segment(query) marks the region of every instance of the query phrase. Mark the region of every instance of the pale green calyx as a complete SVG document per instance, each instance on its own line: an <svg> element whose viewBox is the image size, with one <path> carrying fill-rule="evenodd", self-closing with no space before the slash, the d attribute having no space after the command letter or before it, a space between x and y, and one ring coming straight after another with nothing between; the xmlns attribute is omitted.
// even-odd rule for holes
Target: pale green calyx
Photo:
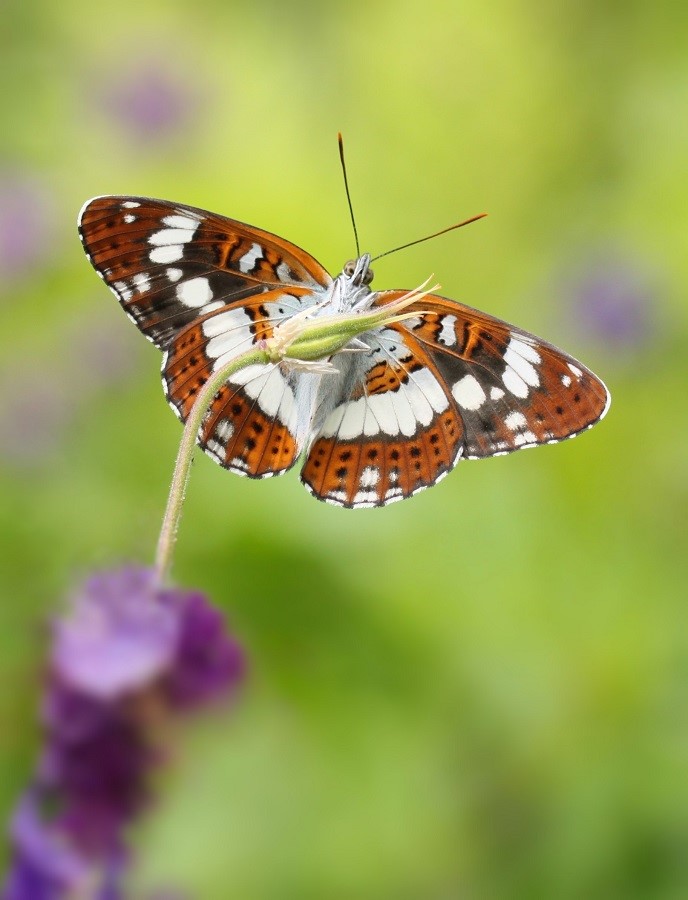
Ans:
<svg viewBox="0 0 688 900"><path fill-rule="evenodd" d="M316 315L320 307L305 310L291 317L275 329L272 336L264 341L263 347L272 362L290 361L310 363L320 360L326 360L334 354L346 350L355 351L361 349L360 342L356 341L357 336L374 329L417 316L418 312L404 312L406 308L440 286L436 285L428 290L424 289L429 279L423 285L388 304L365 311Z"/></svg>

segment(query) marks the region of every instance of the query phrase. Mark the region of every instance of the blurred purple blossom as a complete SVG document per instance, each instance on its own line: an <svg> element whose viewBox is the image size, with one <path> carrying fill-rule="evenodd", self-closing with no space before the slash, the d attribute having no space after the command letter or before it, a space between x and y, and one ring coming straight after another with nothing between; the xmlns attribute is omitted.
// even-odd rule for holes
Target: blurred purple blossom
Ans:
<svg viewBox="0 0 688 900"><path fill-rule="evenodd" d="M55 372L49 374L38 371L21 373L15 365L0 374L0 383L3 387L0 397L0 416L3 426L0 430L0 457L6 463L23 467L30 467L43 460L51 460L71 411L71 399L65 386Z"/></svg>
<svg viewBox="0 0 688 900"><path fill-rule="evenodd" d="M616 251L597 253L578 267L567 279L566 298L569 316L577 330L613 350L624 351L643 348L654 340L660 316L662 293L658 276L649 266Z"/></svg>
<svg viewBox="0 0 688 900"><path fill-rule="evenodd" d="M0 292L7 289L8 284L30 273L36 265L52 256L54 220L52 199L45 183L40 177L27 171L7 169L0 171Z"/></svg>
<svg viewBox="0 0 688 900"><path fill-rule="evenodd" d="M168 759L169 749L160 737L169 733L165 722L231 696L244 675L242 649L227 632L221 615L200 592L158 586L151 569L124 568L91 577L71 602L65 614L55 622L43 704L44 749L33 784L19 803L11 834L15 857L2 900L57 900L78 895L101 900L122 898L121 885L130 862L126 836L129 825L151 804L151 775Z"/></svg>
<svg viewBox="0 0 688 900"><path fill-rule="evenodd" d="M48 367L34 366L25 368L15 362L0 369L0 419L5 425L0 431L0 459L14 466L31 469L43 463L52 461L56 450L79 410L92 402L94 394L129 376L137 375L143 348L132 336L127 322L118 323L99 313L86 315L82 313L65 324L55 336L55 344L60 350L49 359ZM84 364L88 374L84 378Z"/></svg>
<svg viewBox="0 0 688 900"><path fill-rule="evenodd" d="M74 600L69 615L55 623L52 660L54 669L66 683L90 697L105 700L117 697L153 680L172 662L180 637L181 624L179 612L155 586L153 573L145 569L129 569L118 573L115 579L110 572L92 577Z"/></svg>
<svg viewBox="0 0 688 900"><path fill-rule="evenodd" d="M131 323L116 309L106 315L101 302L115 299L107 292L94 300L94 309L73 317L65 326L60 345L68 348L69 358L63 361L77 363L70 373L71 380L96 389L106 388L138 373L138 365L144 357L145 347L137 338L131 327ZM96 305L97 300L102 301Z"/></svg>
<svg viewBox="0 0 688 900"><path fill-rule="evenodd" d="M144 725L123 702L104 701L72 690L56 681L48 690L49 694L44 705L44 725L48 737L38 772L38 784L58 801L60 809L57 823L63 835L68 835L80 852L90 859L101 860L123 852L123 830L149 802L147 775L158 759L158 753L150 743Z"/></svg>
<svg viewBox="0 0 688 900"><path fill-rule="evenodd" d="M3 900L53 900L82 892L88 887L92 874L88 862L67 843L59 831L43 821L36 792L29 789L20 801L15 812L10 831L12 843L15 847L21 847L21 852L16 856L2 895Z"/></svg>
<svg viewBox="0 0 688 900"><path fill-rule="evenodd" d="M224 637L221 612L209 604L201 594L188 592L183 598L179 611L181 625L174 666L169 671L167 682L171 703L180 709L193 708L212 699L223 684L236 682L242 675L244 668L243 654L238 644Z"/></svg>
<svg viewBox="0 0 688 900"><path fill-rule="evenodd" d="M162 142L187 131L194 121L202 102L200 91L190 84L179 70L162 61L154 62L145 60L131 64L124 69L119 68L112 74L111 79L103 84L97 94L97 103L113 122L131 138L143 143Z"/></svg>

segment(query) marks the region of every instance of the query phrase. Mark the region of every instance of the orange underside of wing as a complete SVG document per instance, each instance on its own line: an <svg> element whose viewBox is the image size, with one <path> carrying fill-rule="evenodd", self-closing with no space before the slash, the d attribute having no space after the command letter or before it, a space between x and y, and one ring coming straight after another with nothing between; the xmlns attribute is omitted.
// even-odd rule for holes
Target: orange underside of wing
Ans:
<svg viewBox="0 0 688 900"><path fill-rule="evenodd" d="M451 408L441 414L427 427L411 438L362 439L354 441L343 441L332 438L320 437L312 446L302 472L302 479L316 496L325 500L331 499L344 506L367 505L379 505L406 497L435 483L452 468L460 451L462 436L461 422Z"/></svg>

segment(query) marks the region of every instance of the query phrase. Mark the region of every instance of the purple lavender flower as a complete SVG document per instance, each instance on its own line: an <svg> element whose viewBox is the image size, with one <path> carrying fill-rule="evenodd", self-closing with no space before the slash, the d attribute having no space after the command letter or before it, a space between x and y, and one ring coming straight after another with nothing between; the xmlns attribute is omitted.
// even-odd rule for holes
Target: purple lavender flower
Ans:
<svg viewBox="0 0 688 900"><path fill-rule="evenodd" d="M150 798L147 777L161 756L150 740L146 721L123 700L114 702L74 691L58 681L50 686L44 709L44 718L48 739L39 768L38 783L55 798L59 808L57 823L87 857L95 859L108 858L123 851L122 831L147 805Z"/></svg>
<svg viewBox="0 0 688 900"><path fill-rule="evenodd" d="M182 81L178 73L162 62L156 63L144 61L119 71L117 77L103 87L97 100L99 105L117 125L133 138L144 143L162 142L189 129L197 112L200 100L199 93L189 86L186 80Z"/></svg>
<svg viewBox="0 0 688 900"><path fill-rule="evenodd" d="M172 665L180 638L181 622L177 607L156 586L154 573L148 570L131 568L115 573L105 573L91 578L73 601L69 614L55 623L52 661L54 669L65 683L91 697L104 700L116 698L156 679L165 668Z"/></svg>
<svg viewBox="0 0 688 900"><path fill-rule="evenodd" d="M168 758L167 748L160 742L161 722L232 694L243 674L243 657L238 644L227 634L221 614L198 592L159 587L152 571L141 568L126 568L93 576L73 599L65 615L55 622L43 707L45 745L32 787L19 806L12 831L14 863L2 900L57 900L78 894L101 900L114 900L121 896L121 884L129 862L126 834L129 825L151 804L151 774Z"/></svg>
<svg viewBox="0 0 688 900"><path fill-rule="evenodd" d="M8 284L27 274L50 253L52 245L53 220L51 199L45 186L39 177L28 172L8 169L0 172L0 292Z"/></svg>
<svg viewBox="0 0 688 900"><path fill-rule="evenodd" d="M221 695L225 684L238 682L244 672L244 658L240 646L228 637L223 628L221 613L209 604L200 593L188 593L181 600L179 612L181 625L175 665L169 672L167 683L171 702L180 709L193 708L202 705Z"/></svg>
<svg viewBox="0 0 688 900"><path fill-rule="evenodd" d="M19 802L11 826L11 838L15 847L21 847L21 852L17 854L2 896L3 900L57 900L70 894L77 896L90 882L93 874L86 860L65 839L58 830L44 823L36 792L30 789Z"/></svg>

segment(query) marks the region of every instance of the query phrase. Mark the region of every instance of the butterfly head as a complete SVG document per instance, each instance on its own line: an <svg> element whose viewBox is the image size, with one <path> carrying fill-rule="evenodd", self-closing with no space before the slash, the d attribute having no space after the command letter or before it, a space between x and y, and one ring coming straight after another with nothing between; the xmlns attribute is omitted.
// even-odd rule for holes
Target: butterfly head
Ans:
<svg viewBox="0 0 688 900"><path fill-rule="evenodd" d="M370 267L371 257L369 253L365 253L356 259L349 260L345 265L343 269L343 274L351 280L352 286L359 287L366 287L372 282L374 275L372 268Z"/></svg>

